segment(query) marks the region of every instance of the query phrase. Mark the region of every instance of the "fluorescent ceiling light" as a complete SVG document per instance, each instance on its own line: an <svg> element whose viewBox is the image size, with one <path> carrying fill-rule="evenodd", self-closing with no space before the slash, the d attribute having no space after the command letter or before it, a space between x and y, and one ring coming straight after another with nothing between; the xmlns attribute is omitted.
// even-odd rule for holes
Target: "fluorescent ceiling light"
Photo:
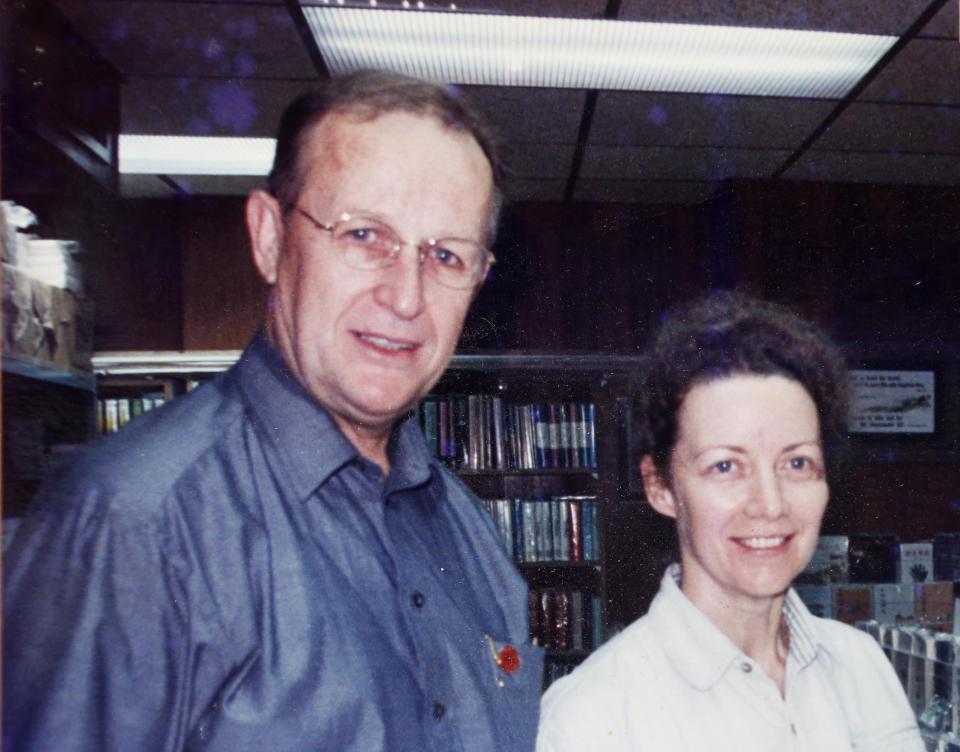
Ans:
<svg viewBox="0 0 960 752"><path fill-rule="evenodd" d="M385 69L448 83L826 98L842 98L893 44L898 37L846 33L588 19L530 17L462 12L360 8L326 4L303 6L304 14L331 73L336 75L362 68Z"/></svg>
<svg viewBox="0 0 960 752"><path fill-rule="evenodd" d="M263 138L201 137L137 135L121 134L119 138L119 172L127 174L208 175L267 175L271 169L275 148L275 138Z"/></svg>

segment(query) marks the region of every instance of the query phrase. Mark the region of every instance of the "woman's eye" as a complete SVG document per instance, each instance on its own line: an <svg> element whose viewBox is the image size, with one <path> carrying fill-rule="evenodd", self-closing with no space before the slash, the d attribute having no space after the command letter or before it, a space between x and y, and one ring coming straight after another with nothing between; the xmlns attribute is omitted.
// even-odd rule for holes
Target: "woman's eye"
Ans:
<svg viewBox="0 0 960 752"><path fill-rule="evenodd" d="M724 460L715 463L712 465L712 469L719 473L724 474L731 472L734 468L733 462L729 460Z"/></svg>
<svg viewBox="0 0 960 752"><path fill-rule="evenodd" d="M787 461L787 469L796 477L807 478L820 477L820 466L813 458L802 456L795 457L790 457Z"/></svg>

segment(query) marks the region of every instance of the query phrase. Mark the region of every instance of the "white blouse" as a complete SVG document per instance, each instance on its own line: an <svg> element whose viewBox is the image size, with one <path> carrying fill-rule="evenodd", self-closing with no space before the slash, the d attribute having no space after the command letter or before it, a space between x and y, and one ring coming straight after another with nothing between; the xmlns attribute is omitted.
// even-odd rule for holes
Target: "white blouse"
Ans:
<svg viewBox="0 0 960 752"><path fill-rule="evenodd" d="M813 616L792 589L785 600L784 613L791 634L784 696L756 662L745 655L684 596L679 588L680 566L674 563L667 571L648 613L596 651L570 675L554 682L542 698L537 752L681 752L685 750L700 752L923 752L924 746L913 714L891 664L873 638L849 625Z"/></svg>

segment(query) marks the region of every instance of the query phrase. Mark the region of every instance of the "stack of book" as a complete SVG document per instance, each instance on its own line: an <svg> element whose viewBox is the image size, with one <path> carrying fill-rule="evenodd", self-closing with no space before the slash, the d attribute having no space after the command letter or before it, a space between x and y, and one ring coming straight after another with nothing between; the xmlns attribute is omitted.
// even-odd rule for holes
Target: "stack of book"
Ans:
<svg viewBox="0 0 960 752"><path fill-rule="evenodd" d="M556 402L521 404L506 403L500 396L485 394L426 396L419 406L419 419L428 444L435 455L452 467L477 470L504 470L570 468L594 468L597 464L595 430L595 404L588 402Z"/></svg>
<svg viewBox="0 0 960 752"><path fill-rule="evenodd" d="M133 418L142 413L160 406L166 402L163 392L157 392L129 398L101 398L97 400L98 408L98 432L103 435L116 432Z"/></svg>
<svg viewBox="0 0 960 752"><path fill-rule="evenodd" d="M548 650L560 652L573 651L591 651L602 643L602 617L600 599L591 595L589 591L577 589L545 589L529 591L528 603L531 637Z"/></svg>
<svg viewBox="0 0 960 752"><path fill-rule="evenodd" d="M954 567L958 559L956 552L960 536L939 533L932 541L901 543L890 534L858 534L849 536L821 536L811 561L795 582L795 588L813 614L854 624L867 619L890 625L915 624L935 631L950 632L954 627L955 582L960 581L960 573Z"/></svg>
<svg viewBox="0 0 960 752"><path fill-rule="evenodd" d="M506 551L516 562L585 561L599 560L598 500L596 496L561 495L542 499L487 499L482 502L495 523Z"/></svg>

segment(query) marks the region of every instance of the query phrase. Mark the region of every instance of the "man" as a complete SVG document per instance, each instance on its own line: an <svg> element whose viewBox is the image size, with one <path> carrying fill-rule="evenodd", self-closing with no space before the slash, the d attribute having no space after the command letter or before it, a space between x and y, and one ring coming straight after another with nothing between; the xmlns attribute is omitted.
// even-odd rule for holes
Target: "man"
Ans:
<svg viewBox="0 0 960 752"><path fill-rule="evenodd" d="M265 325L231 371L92 447L40 493L11 550L6 564L3 749L16 750L510 750L533 749L543 655L528 643L525 584L502 552L490 520L471 494L430 457L415 422L403 419L446 369L469 305L490 266L489 242L497 215L496 161L474 117L452 92L393 75L363 73L330 82L321 93L292 104L281 125L270 190L251 193L246 214L255 264L271 288Z"/></svg>

